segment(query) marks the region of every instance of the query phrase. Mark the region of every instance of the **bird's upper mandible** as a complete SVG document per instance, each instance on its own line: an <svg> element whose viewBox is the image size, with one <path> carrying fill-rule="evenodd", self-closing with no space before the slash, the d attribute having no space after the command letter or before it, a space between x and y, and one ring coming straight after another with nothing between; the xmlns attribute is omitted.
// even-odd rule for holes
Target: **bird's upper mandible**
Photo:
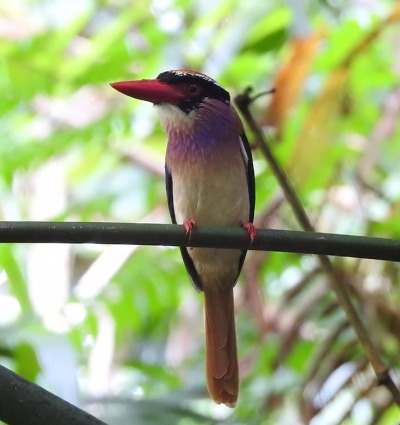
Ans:
<svg viewBox="0 0 400 425"><path fill-rule="evenodd" d="M160 73L156 79L150 79L131 81L126 81L111 83L111 86L122 93L129 96L156 104L168 103L179 107L183 112L187 113L199 107L205 98L209 98L218 100L228 105L230 104L230 94L224 89L214 80L206 75L196 71L184 69L177 69Z"/></svg>

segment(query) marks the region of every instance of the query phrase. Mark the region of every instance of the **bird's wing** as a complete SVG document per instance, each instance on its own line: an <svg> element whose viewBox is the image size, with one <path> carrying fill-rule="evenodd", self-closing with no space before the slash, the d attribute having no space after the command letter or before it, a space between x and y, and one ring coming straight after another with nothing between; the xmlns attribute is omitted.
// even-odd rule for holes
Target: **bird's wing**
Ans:
<svg viewBox="0 0 400 425"><path fill-rule="evenodd" d="M245 164L247 173L247 180L249 199L249 222L253 222L254 217L255 203L255 179L252 154L251 148L245 133L243 132L240 137L241 146ZM242 268L247 252L245 249L242 253L238 266L238 275Z"/></svg>
<svg viewBox="0 0 400 425"><path fill-rule="evenodd" d="M201 280L195 268L193 261L188 253L187 248L181 247L180 249L184 264L191 279L194 287L198 291L203 291L203 286ZM173 183L172 176L167 166L165 166L165 180L168 206L171 218L173 224L177 224L175 212L174 208L173 193Z"/></svg>
<svg viewBox="0 0 400 425"><path fill-rule="evenodd" d="M165 166L165 178L166 190L168 205L168 207L171 218L173 224L176 224L176 219L173 202L173 191L172 176L166 164Z"/></svg>
<svg viewBox="0 0 400 425"><path fill-rule="evenodd" d="M249 211L249 221L253 222L254 217L255 203L255 179L252 154L251 148L245 133L243 132L240 136L240 140L242 148L243 155L245 160L245 165L247 169L247 178L249 197L250 208Z"/></svg>

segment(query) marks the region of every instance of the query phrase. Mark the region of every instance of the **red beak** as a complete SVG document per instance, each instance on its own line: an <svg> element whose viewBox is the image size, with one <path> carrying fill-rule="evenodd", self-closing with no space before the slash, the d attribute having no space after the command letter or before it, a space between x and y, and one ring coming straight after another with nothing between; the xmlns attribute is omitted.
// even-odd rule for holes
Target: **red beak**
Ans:
<svg viewBox="0 0 400 425"><path fill-rule="evenodd" d="M156 79L151 80L144 80L128 81L116 82L109 84L116 90L128 96L153 103L167 103L176 104L178 101L186 99L183 95L176 86L162 82Z"/></svg>

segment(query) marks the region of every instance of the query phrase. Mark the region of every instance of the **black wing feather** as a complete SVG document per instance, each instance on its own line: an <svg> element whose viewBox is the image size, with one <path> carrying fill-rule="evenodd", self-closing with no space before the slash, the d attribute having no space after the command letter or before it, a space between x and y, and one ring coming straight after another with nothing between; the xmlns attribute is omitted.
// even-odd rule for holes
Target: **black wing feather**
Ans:
<svg viewBox="0 0 400 425"><path fill-rule="evenodd" d="M180 249L184 264L189 275L192 281L194 288L198 291L203 291L203 285L192 260L188 253L187 248L181 247ZM173 197L173 185L172 176L167 166L165 166L165 178L167 198L169 211L171 218L173 224L177 224L176 219L174 208Z"/></svg>
<svg viewBox="0 0 400 425"><path fill-rule="evenodd" d="M255 179L252 154L251 148L245 133L243 132L240 136L243 146L247 156L247 179L249 198L249 222L253 222L254 217L255 205ZM241 255L238 267L238 276L243 265L247 252L248 251L244 250Z"/></svg>
<svg viewBox="0 0 400 425"><path fill-rule="evenodd" d="M248 158L247 167L247 177L248 183L249 199L250 205L249 218L249 222L253 222L254 217L255 205L255 177L254 173L253 160L251 148L245 133L243 132L240 137L244 148Z"/></svg>

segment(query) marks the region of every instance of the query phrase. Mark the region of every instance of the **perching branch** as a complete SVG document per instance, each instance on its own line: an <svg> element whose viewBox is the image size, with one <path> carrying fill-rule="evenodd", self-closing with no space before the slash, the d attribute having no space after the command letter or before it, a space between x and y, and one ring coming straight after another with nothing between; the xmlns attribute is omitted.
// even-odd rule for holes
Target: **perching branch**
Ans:
<svg viewBox="0 0 400 425"><path fill-rule="evenodd" d="M375 372L378 384L386 386L391 393L396 403L400 406L400 392L390 375L388 367L382 362L381 357L370 335L367 331L351 301L350 294L339 273L332 264L326 253L319 253L318 258L329 279L331 286L334 291L339 302L346 314L349 321L356 333ZM255 144L262 152L285 195L286 199L290 205L295 216L302 228L313 233L314 229L294 188L285 172L278 162L268 144L261 129L254 119L250 111L250 105L257 96L251 97L251 88L247 88L244 93L236 97L235 102L255 136Z"/></svg>
<svg viewBox="0 0 400 425"><path fill-rule="evenodd" d="M4 367L0 365L0 420L10 425L41 425L45 424L68 425L107 425L93 416L51 393L36 384L30 382Z"/></svg>
<svg viewBox="0 0 400 425"><path fill-rule="evenodd" d="M0 243L23 243L120 244L206 247L244 249L338 256L395 261L400 261L400 241L390 239L322 233L267 229L257 229L257 239L250 245L247 231L239 227L235 228L198 226L191 235L190 240L187 239L183 225L96 222L92 223L70 222L21 222L0 222Z"/></svg>

